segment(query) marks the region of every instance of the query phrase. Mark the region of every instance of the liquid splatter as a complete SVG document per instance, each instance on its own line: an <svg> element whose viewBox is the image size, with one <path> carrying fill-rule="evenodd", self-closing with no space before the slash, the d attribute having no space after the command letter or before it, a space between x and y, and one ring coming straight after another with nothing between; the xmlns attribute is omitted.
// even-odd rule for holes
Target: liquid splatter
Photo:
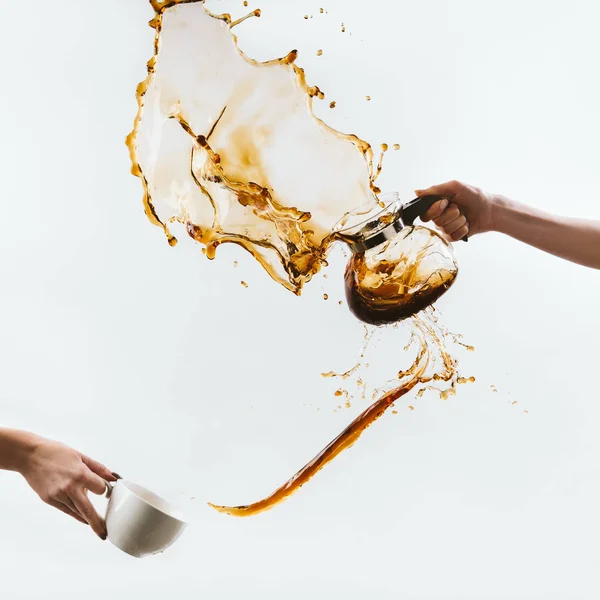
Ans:
<svg viewBox="0 0 600 600"><path fill-rule="evenodd" d="M418 351L413 363L407 371L405 380L384 394L364 411L333 440L310 461L286 482L265 498L249 505L231 506L209 505L220 512L240 517L255 515L270 509L287 498L298 490L326 465L343 451L351 447L357 441L361 434L401 398L411 391L415 386L435 380L450 382L457 378L457 362L447 351L444 345L445 333L437 327L429 312L425 313L412 319L418 346Z"/></svg>
<svg viewBox="0 0 600 600"><path fill-rule="evenodd" d="M249 58L239 49L233 29L247 19L261 17L258 9L233 22L230 16L210 14L201 0L149 0L156 14L150 24L155 30L154 54L148 63L148 76L137 88L138 111L133 130L127 138L133 174L141 179L144 207L149 220L163 230L170 245L178 243L169 227L181 225L187 234L204 246L207 258L214 259L219 244L234 243L248 251L275 281L297 294L323 266L332 243L342 239L338 225L359 205L366 214L382 205L376 180L382 168L383 148L378 164L374 167L372 146L357 136L336 131L314 115L313 100L325 98L319 87L307 83L304 71L295 64L297 53L294 49L284 57L262 63ZM441 398L454 394L459 377L456 360L446 351L445 344L456 339L441 327L433 311L427 310L409 319L417 352L412 366L330 443L288 481L269 496L253 504L234 507L212 505L216 510L243 517L267 510L296 491L342 451L353 445L363 432L398 400L416 387L430 382L449 383L448 389L438 389ZM413 303L408 316L427 306L414 290L407 289L399 303ZM433 236L426 228L415 228L406 235ZM358 255L353 256L355 271L366 275ZM352 369L343 374L327 373L328 377L346 376ZM364 290L364 278L354 281Z"/></svg>
<svg viewBox="0 0 600 600"><path fill-rule="evenodd" d="M220 243L236 243L252 254L275 280L299 295L303 285L323 266L327 251L335 240L334 227L345 213L363 204L376 204L371 145L356 136L335 131L313 114L312 99L324 96L319 87L307 85L304 70L294 64L298 53L293 49L286 57L261 63L240 52L233 29L246 19L260 16L257 10L234 22L228 15L212 15L199 0L173 0L166 2L151 1L156 14L150 25L156 30L154 55L148 63L148 77L137 87L138 111L132 132L127 139L134 174L142 180L144 206L149 220L163 229L171 246L177 242L168 225L179 222L193 239L206 246L206 256L213 259ZM210 58L218 56L218 69Z"/></svg>

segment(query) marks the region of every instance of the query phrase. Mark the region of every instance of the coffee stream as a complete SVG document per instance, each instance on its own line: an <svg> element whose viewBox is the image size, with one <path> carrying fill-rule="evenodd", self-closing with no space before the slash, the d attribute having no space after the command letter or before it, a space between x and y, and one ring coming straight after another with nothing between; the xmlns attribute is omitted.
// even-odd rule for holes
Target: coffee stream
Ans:
<svg viewBox="0 0 600 600"><path fill-rule="evenodd" d="M212 259L220 243L236 243L252 254L274 280L296 294L325 265L328 249L340 238L339 226L356 207L381 210L376 179L381 170L381 161L374 167L372 146L355 136L334 130L313 114L313 98L324 99L321 89L307 84L304 71L295 64L297 53L294 49L284 58L261 63L246 56L240 49L232 29L246 19L260 16L259 9L234 22L228 14L214 15L207 10L202 0L149 0L156 14L149 24L156 30L154 54L148 63L148 76L137 88L138 111L133 129L127 139L133 172L143 183L145 212L152 223L162 227L171 246L177 243L169 225L180 222L191 237L205 246L207 256ZM453 393L456 384L468 381L458 376L457 361L444 349L447 341L459 341L440 325L432 309L427 309L409 320L417 350L412 367L399 373L392 386L311 461L272 495L254 504L238 507L210 506L222 512L243 517L267 510L293 493L339 453L354 444L363 431L400 398L420 384L436 381L449 384L440 394ZM352 307L353 290L375 301L377 310L393 299L395 312L385 322L413 315L434 300L452 283L457 272L455 264L438 268L431 259L437 250L449 248L446 243L429 229L415 227L407 237L425 244L410 243L399 253L374 276L359 254L353 258L355 275L346 277L349 303ZM372 279L393 273L393 285L378 295ZM427 290L427 302L418 294Z"/></svg>

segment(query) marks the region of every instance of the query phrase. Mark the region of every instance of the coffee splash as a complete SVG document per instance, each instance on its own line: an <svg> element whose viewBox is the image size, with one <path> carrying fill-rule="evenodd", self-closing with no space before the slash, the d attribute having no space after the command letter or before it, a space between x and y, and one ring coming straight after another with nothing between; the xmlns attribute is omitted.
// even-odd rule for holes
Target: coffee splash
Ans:
<svg viewBox="0 0 600 600"><path fill-rule="evenodd" d="M261 16L259 9L234 22L228 14L216 15L208 11L201 0L150 1L156 15L149 24L155 29L154 55L148 63L148 76L137 88L138 113L127 141L134 175L142 181L145 212L152 223L163 229L171 246L177 242L170 225L180 223L190 237L204 245L205 255L212 259L221 243L236 243L252 254L273 279L296 294L326 262L327 251L340 236L338 227L358 205L365 215L382 207L376 182L386 144L375 167L372 146L356 136L335 131L313 113L313 100L325 98L323 91L307 83L304 71L294 63L298 54L293 49L286 57L266 62L257 62L240 51L233 29L248 18ZM444 348L452 336L441 327L433 311L427 310L409 320L417 350L413 366L401 372L376 401L298 473L266 499L240 508L211 505L219 511L243 517L267 510L293 493L343 450L353 445L363 431L399 399L418 385L443 381L451 386L438 391L444 396L460 382L456 362ZM413 291L427 289L433 301L437 285L441 293L454 278L457 269L431 269L425 280L420 265L433 256L427 243L425 252L407 259L401 251L386 269L399 282L402 278L402 266L411 260L420 285L397 287L394 298L410 307L401 317L415 313L427 304ZM358 278L346 284L364 293L369 281L364 257L353 258ZM410 235L429 236L437 243L446 243L425 228L415 228ZM404 250L412 252L414 248L411 242Z"/></svg>
<svg viewBox="0 0 600 600"><path fill-rule="evenodd" d="M333 440L310 461L286 482L267 497L255 503L239 506L222 506L210 504L211 507L222 513L240 517L252 516L270 509L296 492L324 467L343 451L353 446L366 429L378 419L399 400L418 385L433 382L449 384L446 389L438 389L443 400L451 393L454 393L457 384L468 383L470 379L459 377L457 360L447 351L446 346L456 336L443 328L433 310L429 308L410 320L411 334L409 344L405 350L416 347L416 355L411 366L398 374L398 379L388 383L389 390L376 390L381 396L357 417ZM323 376L333 376L348 377L357 367L342 374L327 373Z"/></svg>
<svg viewBox="0 0 600 600"><path fill-rule="evenodd" d="M373 167L373 149L356 135L337 132L313 114L313 98L325 98L319 87L308 85L304 71L294 63L298 54L294 49L284 58L260 63L246 56L239 48L232 30L247 18L261 16L258 10L234 22L228 14L214 15L208 11L201 0L150 1L157 14L150 24L156 31L154 55L148 63L148 77L137 87L138 111L133 130L127 139L134 174L141 179L144 190L144 205L151 222L163 228L171 245L177 243L168 224L182 222L189 235L206 246L206 255L212 259L219 244L235 242L251 253L274 279L296 293L324 264L327 251L335 239L333 228L345 212L365 203L376 205L378 169Z"/></svg>

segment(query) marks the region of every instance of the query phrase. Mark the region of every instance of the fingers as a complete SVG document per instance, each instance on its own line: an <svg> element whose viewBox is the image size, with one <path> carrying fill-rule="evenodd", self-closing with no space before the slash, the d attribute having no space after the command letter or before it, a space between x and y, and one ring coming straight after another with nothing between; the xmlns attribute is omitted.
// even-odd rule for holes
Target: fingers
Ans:
<svg viewBox="0 0 600 600"><path fill-rule="evenodd" d="M443 227L444 232L448 235L452 235L461 228L467 225L467 221L464 215L461 215Z"/></svg>
<svg viewBox="0 0 600 600"><path fill-rule="evenodd" d="M81 459L86 466L94 473L100 477L108 481L116 481L119 477L115 474L110 471L107 467L91 458L85 455L81 454Z"/></svg>
<svg viewBox="0 0 600 600"><path fill-rule="evenodd" d="M87 471L84 476L84 484L87 489L93 493L98 495L102 495L106 492L107 486L106 481L101 477L90 471Z"/></svg>
<svg viewBox="0 0 600 600"><path fill-rule="evenodd" d="M445 201L440 201L432 206L431 208L422 219L424 221L432 220L437 227L445 234L450 241L458 241L467 235L469 231L469 225L466 217L455 203L444 204ZM443 205L445 207L442 211Z"/></svg>
<svg viewBox="0 0 600 600"><path fill-rule="evenodd" d="M106 527L104 522L98 514L85 492L78 490L71 495L71 498L78 511L84 518L93 530L101 539L106 540Z"/></svg>
<svg viewBox="0 0 600 600"><path fill-rule="evenodd" d="M450 240L454 242L458 241L466 237L469 232L469 228L467 223L461 227L452 234L450 236Z"/></svg>
<svg viewBox="0 0 600 600"><path fill-rule="evenodd" d="M456 219L461 216L460 210L456 204L451 203L441 215L433 220L436 226L442 229Z"/></svg>
<svg viewBox="0 0 600 600"><path fill-rule="evenodd" d="M68 495L64 494L66 495L60 496L55 498L55 500L64 505L74 513L82 522L87 523L83 517L78 511L74 504Z"/></svg>
<svg viewBox="0 0 600 600"><path fill-rule="evenodd" d="M439 218L447 208L449 200L445 198L435 203L427 210L425 214L420 217L421 221L426 222Z"/></svg>
<svg viewBox="0 0 600 600"><path fill-rule="evenodd" d="M49 506L50 505L64 513L70 516L83 524L87 525L87 523L81 516L76 513L70 508L64 504L56 500L52 500L48 501Z"/></svg>

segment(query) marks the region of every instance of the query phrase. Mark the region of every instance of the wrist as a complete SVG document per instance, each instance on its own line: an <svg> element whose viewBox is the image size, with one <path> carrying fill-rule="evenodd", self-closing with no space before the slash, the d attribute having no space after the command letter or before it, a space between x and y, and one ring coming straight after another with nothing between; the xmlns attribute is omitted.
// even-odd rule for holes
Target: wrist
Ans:
<svg viewBox="0 0 600 600"><path fill-rule="evenodd" d="M27 470L35 454L43 442L43 438L29 432L23 431L11 431L7 433L9 437L8 444L10 450L7 454L6 469L24 474Z"/></svg>
<svg viewBox="0 0 600 600"><path fill-rule="evenodd" d="M504 196L498 194L494 194L491 199L490 205L491 209L491 231L502 233L509 235L510 227L511 215L513 211L514 202Z"/></svg>

